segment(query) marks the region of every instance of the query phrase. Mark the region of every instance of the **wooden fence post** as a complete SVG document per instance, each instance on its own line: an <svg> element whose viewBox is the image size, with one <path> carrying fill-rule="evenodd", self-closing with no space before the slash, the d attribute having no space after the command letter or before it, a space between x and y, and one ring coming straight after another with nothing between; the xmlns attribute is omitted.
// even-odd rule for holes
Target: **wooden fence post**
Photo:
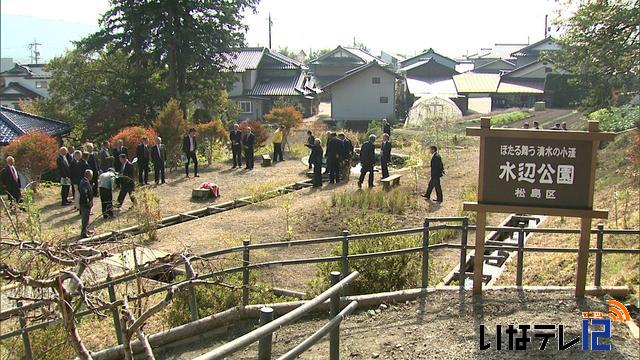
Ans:
<svg viewBox="0 0 640 360"><path fill-rule="evenodd" d="M249 247L250 243L250 240L243 240L243 263L242 268L243 266L242 272L243 276L242 297L243 306L249 305L249 277L250 251Z"/></svg>
<svg viewBox="0 0 640 360"><path fill-rule="evenodd" d="M586 273L588 265L589 253L589 248L591 233L591 224L592 218L588 217L583 217L581 220L581 230L579 244L577 264L575 297L581 298L585 296L586 278Z"/></svg>
<svg viewBox="0 0 640 360"><path fill-rule="evenodd" d="M461 242L460 253L459 276L459 290L464 291L464 284L466 280L466 253L468 237L468 226L469 220L466 216L462 221Z"/></svg>
<svg viewBox="0 0 640 360"><path fill-rule="evenodd" d="M477 212L476 229L476 236L474 258L473 285L473 295L482 295L483 277L484 253L484 246L486 226L486 213L483 209Z"/></svg>
<svg viewBox="0 0 640 360"><path fill-rule="evenodd" d="M330 335L330 360L338 360L340 355L339 353L340 341L340 328L339 324L331 330ZM330 318L332 319L337 316L340 310L340 296L337 291L330 299ZM331 286L336 285L340 280L341 275L340 272L331 272L330 277L330 282Z"/></svg>
<svg viewBox="0 0 640 360"><path fill-rule="evenodd" d="M33 360L33 355L28 332L22 332L22 340L23 342L25 359L29 360ZM22 309L20 309L22 307L23 303L19 300L16 304L20 311L19 312L19 324L21 328L26 328L26 321L24 317L24 313Z"/></svg>
<svg viewBox="0 0 640 360"><path fill-rule="evenodd" d="M602 261L603 255L604 226L601 222L600 222L597 226L598 231L597 234L596 253L594 271L595 271L594 278L594 285L598 287L601 286Z"/></svg>
<svg viewBox="0 0 640 360"><path fill-rule="evenodd" d="M258 360L270 360L272 351L272 333L269 333L268 335L259 340L258 347ZM261 327L272 321L274 317L273 308L269 307L264 307L260 309L260 318L259 323Z"/></svg>
<svg viewBox="0 0 640 360"><path fill-rule="evenodd" d="M118 344L123 344L123 336L121 324L117 307L112 307L111 310L112 315L114 324L114 327ZM109 300L112 304L117 300L114 287L112 283L112 279L109 273L105 281L108 283L108 289Z"/></svg>
<svg viewBox="0 0 640 360"><path fill-rule="evenodd" d="M422 279L421 283L422 287L426 289L428 287L429 279L428 280L429 272L429 264L428 266L429 258L429 239L430 235L429 230L429 222L428 218L425 218L423 227L422 246Z"/></svg>
<svg viewBox="0 0 640 360"><path fill-rule="evenodd" d="M349 258L348 260L349 252L349 230L343 230L342 233L343 239L342 237L341 270L341 276L344 277L349 274ZM348 294L348 289L346 285L342 290L342 295L345 296Z"/></svg>
<svg viewBox="0 0 640 360"><path fill-rule="evenodd" d="M189 304L191 319L191 321L195 321L199 319L197 300L195 289L192 283L188 288ZM191 280L195 279L196 275L193 270L193 268L189 262L185 262L185 266L187 278Z"/></svg>
<svg viewBox="0 0 640 360"><path fill-rule="evenodd" d="M517 263L516 282L516 286L521 287L523 278L523 270L524 248L524 224L520 222L519 225L519 229L517 233L518 235L518 244Z"/></svg>

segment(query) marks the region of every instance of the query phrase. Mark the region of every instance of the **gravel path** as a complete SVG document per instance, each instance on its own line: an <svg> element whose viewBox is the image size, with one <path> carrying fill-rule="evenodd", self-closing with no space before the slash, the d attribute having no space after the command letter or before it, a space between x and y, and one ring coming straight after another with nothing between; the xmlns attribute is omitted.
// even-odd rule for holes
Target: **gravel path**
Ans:
<svg viewBox="0 0 640 360"><path fill-rule="evenodd" d="M583 352L578 344L566 351L557 351L557 339L551 339L545 351L539 351L540 339L535 337L525 351L506 351L507 335L503 332L508 324L565 324L565 341L580 336L581 311L607 311L606 300L588 296L583 303L577 303L571 292L520 292L513 290L485 291L483 302L474 303L469 293L459 297L458 292L444 291L429 294L424 302L416 301L404 304L389 304L386 309L369 311L362 309L343 323L341 330L341 359L473 359L477 358L490 359L532 358L553 359L638 359L640 353L638 340L633 338L625 324L617 322L612 323L612 338L604 341L612 343L612 352ZM328 320L323 316L284 327L274 334L273 354L274 359L302 341ZM207 347L208 344L194 344L166 351L157 358L166 359L190 359L211 350L222 342ZM495 350L495 346L486 351L479 350L479 324L485 324L488 334L493 334L487 341L495 341L495 324L503 324L502 351ZM300 357L302 359L328 359L328 341L325 337L321 342ZM257 346L254 345L233 355L228 359L257 359Z"/></svg>

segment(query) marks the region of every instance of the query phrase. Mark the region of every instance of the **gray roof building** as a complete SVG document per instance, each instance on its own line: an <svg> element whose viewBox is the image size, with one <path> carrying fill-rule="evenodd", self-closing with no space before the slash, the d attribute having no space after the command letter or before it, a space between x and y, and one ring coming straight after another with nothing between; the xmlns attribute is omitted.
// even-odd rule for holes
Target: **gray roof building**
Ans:
<svg viewBox="0 0 640 360"><path fill-rule="evenodd" d="M32 131L39 131L51 136L60 136L68 134L71 130L71 126L65 123L55 120L21 111L0 105L0 145L6 145L20 136Z"/></svg>

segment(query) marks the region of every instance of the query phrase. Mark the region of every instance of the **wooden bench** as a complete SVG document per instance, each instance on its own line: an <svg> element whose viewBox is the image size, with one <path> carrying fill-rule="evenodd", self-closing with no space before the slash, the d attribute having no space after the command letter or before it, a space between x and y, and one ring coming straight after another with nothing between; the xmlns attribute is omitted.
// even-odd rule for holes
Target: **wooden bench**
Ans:
<svg viewBox="0 0 640 360"><path fill-rule="evenodd" d="M402 174L394 174L380 180L384 190L389 190L394 187L400 185L400 179L402 176Z"/></svg>
<svg viewBox="0 0 640 360"><path fill-rule="evenodd" d="M265 167L271 166L272 162L270 155L266 154L263 154L262 157L262 166Z"/></svg>
<svg viewBox="0 0 640 360"><path fill-rule="evenodd" d="M192 199L207 199L212 197L213 195L211 190L207 189L192 189Z"/></svg>

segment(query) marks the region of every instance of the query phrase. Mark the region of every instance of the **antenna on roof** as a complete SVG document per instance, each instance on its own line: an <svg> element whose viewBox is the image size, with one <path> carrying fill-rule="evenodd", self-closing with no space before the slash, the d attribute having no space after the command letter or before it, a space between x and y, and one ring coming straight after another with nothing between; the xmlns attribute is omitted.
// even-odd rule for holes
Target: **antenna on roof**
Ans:
<svg viewBox="0 0 640 360"><path fill-rule="evenodd" d="M545 15L545 23L544 36L545 40L547 37L549 28L548 27L548 15Z"/></svg>
<svg viewBox="0 0 640 360"><path fill-rule="evenodd" d="M36 64L38 64L39 56L40 58L40 53L38 50L38 46L42 45L40 42L39 44L35 38L34 37L34 42L29 44L28 45L31 52L30 59L31 57L31 63Z"/></svg>

